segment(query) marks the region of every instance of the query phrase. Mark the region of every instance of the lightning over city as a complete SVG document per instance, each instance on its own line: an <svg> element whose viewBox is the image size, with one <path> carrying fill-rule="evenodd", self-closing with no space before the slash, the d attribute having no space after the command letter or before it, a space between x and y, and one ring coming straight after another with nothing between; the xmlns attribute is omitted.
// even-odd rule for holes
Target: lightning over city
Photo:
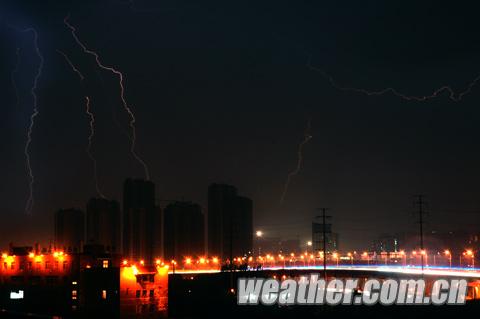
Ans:
<svg viewBox="0 0 480 319"><path fill-rule="evenodd" d="M33 100L32 112L30 116L30 122L27 131L27 138L24 149L24 155L25 155L27 171L29 179L29 191L27 201L25 207L25 212L31 215L34 204L34 188L35 178L31 163L30 146L32 142L32 135L35 123L35 118L39 115L37 90L40 77L41 77L44 63L44 59L39 47L38 40L38 34L36 30L32 28L28 28L22 32L28 32L33 34L33 39L34 49L39 60L37 71L34 78L33 84L30 91L32 96Z"/></svg>
<svg viewBox="0 0 480 319"><path fill-rule="evenodd" d="M88 137L88 144L86 150L87 153L92 162L93 166L93 169L95 186L97 193L100 197L106 199L106 197L102 192L99 186L97 170L97 163L96 159L93 155L91 149L92 145L92 141L95 134L95 121L94 114L91 112L90 107L90 98L87 96L85 96L85 101L86 113L89 117L89 121L90 133Z"/></svg>
<svg viewBox="0 0 480 319"><path fill-rule="evenodd" d="M294 170L289 173L287 177L287 179L284 185L282 194L280 200L280 204L283 204L285 198L288 191L289 185L293 177L297 175L300 171L302 167L303 161L303 150L304 146L308 143L313 136L311 134L311 119L309 119L306 128L304 132L304 137L300 144L299 145L297 151L297 164Z"/></svg>
<svg viewBox="0 0 480 319"><path fill-rule="evenodd" d="M85 112L89 119L89 128L88 143L86 148L86 152L89 158L92 162L93 168L93 175L95 187L97 194L102 198L106 199L106 197L101 190L98 179L97 161L93 154L91 149L92 147L93 139L95 135L95 117L91 109L90 103L91 103L89 96L85 96ZM67 55L62 51L57 49L57 52L63 56L65 60L72 70L72 71L78 75L80 81L84 81L84 76L73 63Z"/></svg>
<svg viewBox="0 0 480 319"><path fill-rule="evenodd" d="M480 45L479 2L399 1L218 1L214 3L193 0L171 1L143 0L80 1L1 0L0 11L0 77L0 269L0 317L13 318L278 318L358 317L387 319L400 314L404 319L445 317L468 318L480 308L480 122Z"/></svg>
<svg viewBox="0 0 480 319"><path fill-rule="evenodd" d="M471 81L468 84L464 89L458 92L454 91L451 86L445 85L435 90L431 94L419 96L408 95L400 92L395 88L389 87L378 90L369 90L361 88L341 86L335 79L335 78L322 69L313 65L311 61L311 55L309 55L306 64L307 68L318 73L329 82L331 86L338 90L346 92L351 92L363 94L369 96L381 96L390 93L402 99L409 101L415 101L422 102L440 97L444 93L448 93L448 98L454 102L459 102L468 94L469 94L480 79L480 74Z"/></svg>
<svg viewBox="0 0 480 319"><path fill-rule="evenodd" d="M122 102L123 107L130 117L131 119L129 123L131 130L131 134L130 138L131 144L130 150L135 159L143 166L145 177L148 181L150 179L150 175L149 170L146 164L142 158L137 154L135 149L136 145L136 126L135 128L136 119L133 113L126 100L125 94L124 81L124 74L113 67L104 65L100 59L99 54L89 49L81 42L76 33L76 28L68 22L69 16L64 17L64 23L71 32L71 34L77 44L82 48L83 52L90 55L94 57L98 67L102 69L110 72L117 76L119 80L120 94L120 98Z"/></svg>

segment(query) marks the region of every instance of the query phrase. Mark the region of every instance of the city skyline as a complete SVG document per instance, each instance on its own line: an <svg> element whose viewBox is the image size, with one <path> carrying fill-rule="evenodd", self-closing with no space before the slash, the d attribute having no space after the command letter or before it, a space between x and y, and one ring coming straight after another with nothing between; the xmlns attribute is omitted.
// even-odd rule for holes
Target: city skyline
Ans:
<svg viewBox="0 0 480 319"><path fill-rule="evenodd" d="M242 4L159 4L149 1L135 1L134 7L120 1L100 4L94 2L49 4L7 2L1 4L2 69L7 70L0 78L1 95L5 106L0 122L0 171L4 181L0 187L2 246L53 240L53 215L59 208L84 208L87 200L102 193L107 199L121 201L123 179L146 176L137 154L148 165L150 180L158 186L154 196L159 200L188 200L207 208L207 186L213 183L233 184L254 202L253 226L270 238L298 239L302 245L311 235L311 224L319 207L329 207L342 247L348 250L363 249L382 234L415 233L417 228L413 195L424 194L429 205L425 231L477 232L480 209L478 181L480 174L478 87L476 81L480 47L475 41L474 8L445 7L429 3L407 5L379 3L359 4L352 1L347 7L336 4L282 3ZM35 177L31 215L24 213L30 190L24 150L33 103L31 89L41 60L35 48L35 34L26 29L34 28L43 64L36 91L38 113L29 144L30 163ZM83 45L99 54L102 64L124 73L125 97L135 117L136 145L132 155L131 118L120 99L118 76L99 67L92 55L84 52L71 33L70 25ZM388 86L407 96L428 96L446 84L453 89L453 99L448 89L425 101L407 100L390 91L374 96L341 88L357 87L377 93ZM95 185L92 161L86 151L90 136L100 193ZM89 99L88 111L95 116L95 134L91 136L91 118L86 112L86 95ZM81 73L80 78L57 50L63 52ZM286 180L292 174L284 201L280 204ZM306 140L301 149L301 167L297 170L299 145ZM330 82L322 71L336 80Z"/></svg>

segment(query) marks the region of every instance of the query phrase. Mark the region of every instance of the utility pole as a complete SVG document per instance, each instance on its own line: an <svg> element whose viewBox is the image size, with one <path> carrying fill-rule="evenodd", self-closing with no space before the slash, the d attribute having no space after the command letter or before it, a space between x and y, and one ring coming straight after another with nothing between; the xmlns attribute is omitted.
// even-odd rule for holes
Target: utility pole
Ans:
<svg viewBox="0 0 480 319"><path fill-rule="evenodd" d="M329 219L332 217L326 215L327 208L318 208L318 210L322 212L322 214L318 216L315 217L318 218L322 218L322 229L323 249L323 262L324 278L326 282L327 280L327 271L326 273L327 267L327 259L326 244L327 224L327 219ZM329 229L328 233L332 232ZM329 227L332 224L328 224Z"/></svg>
<svg viewBox="0 0 480 319"><path fill-rule="evenodd" d="M424 267L424 257L426 253L424 250L424 241L423 237L424 227L424 218L423 218L426 213L427 212L423 209L425 204L424 199L424 195L416 195L415 198L417 199L415 203L418 209L417 214L418 212L419 221L418 219L419 227L420 242L420 246L421 252L420 250L421 260L421 267L422 273L423 275Z"/></svg>

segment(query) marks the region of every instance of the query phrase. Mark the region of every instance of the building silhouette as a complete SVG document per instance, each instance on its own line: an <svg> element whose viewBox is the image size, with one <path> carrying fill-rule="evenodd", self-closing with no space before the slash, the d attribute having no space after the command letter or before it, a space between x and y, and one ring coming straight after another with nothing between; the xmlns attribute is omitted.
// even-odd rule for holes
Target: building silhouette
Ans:
<svg viewBox="0 0 480 319"><path fill-rule="evenodd" d="M120 243L120 220L121 216L119 203L113 200L109 200L102 198L91 198L87 204L86 215L86 239L88 244L95 244L102 245L106 251L114 253L120 251L121 244Z"/></svg>
<svg viewBox="0 0 480 319"><path fill-rule="evenodd" d="M69 209L62 209L57 211L54 216L54 239L56 248L67 252L79 252L83 246L84 240L84 229L85 219L83 211L71 208Z"/></svg>
<svg viewBox="0 0 480 319"><path fill-rule="evenodd" d="M190 202L181 202L177 201L166 206L164 210L164 256L166 260L182 260L186 257L198 257L205 255L204 242L204 217L200 205Z"/></svg>
<svg viewBox="0 0 480 319"><path fill-rule="evenodd" d="M222 184L210 184L208 191L208 254L211 256L217 256L226 259L232 260L232 258L251 254L253 245L252 202L249 198L243 197L237 195L237 190L234 186Z"/></svg>
<svg viewBox="0 0 480 319"><path fill-rule="evenodd" d="M153 182L139 179L127 179L124 184L123 197L123 253L125 257L134 260L144 260L145 263L151 263L155 257L160 256L161 252L161 219L160 208L155 205L155 186Z"/></svg>

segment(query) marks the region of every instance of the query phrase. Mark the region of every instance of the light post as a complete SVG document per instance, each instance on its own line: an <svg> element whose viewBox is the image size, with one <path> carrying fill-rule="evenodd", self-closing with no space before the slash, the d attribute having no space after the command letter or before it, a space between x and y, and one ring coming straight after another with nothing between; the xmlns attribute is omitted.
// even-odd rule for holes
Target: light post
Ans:
<svg viewBox="0 0 480 319"><path fill-rule="evenodd" d="M263 232L261 230L257 230L256 232L256 236L258 241L258 256L262 255L261 254L261 239L263 235Z"/></svg>
<svg viewBox="0 0 480 319"><path fill-rule="evenodd" d="M367 265L370 265L370 261L368 252L363 252L362 256L365 257L366 257L367 261Z"/></svg>
<svg viewBox="0 0 480 319"><path fill-rule="evenodd" d="M449 263L449 267L452 268L452 256L449 250L445 250L444 253L447 257L448 255Z"/></svg>
<svg viewBox="0 0 480 319"><path fill-rule="evenodd" d="M339 264L339 258L338 253L334 252L332 255L332 256L336 261L336 265L338 268Z"/></svg>
<svg viewBox="0 0 480 319"><path fill-rule="evenodd" d="M352 253L348 252L347 255L348 256L350 260L351 266L353 266L353 257Z"/></svg>
<svg viewBox="0 0 480 319"><path fill-rule="evenodd" d="M422 262L422 271L424 267L423 258L424 256L425 258L425 266L428 266L428 255L425 250L421 250Z"/></svg>
<svg viewBox="0 0 480 319"><path fill-rule="evenodd" d="M472 263L472 268L475 268L475 258L474 254L472 250L467 250L466 253L467 256L471 257Z"/></svg>
<svg viewBox="0 0 480 319"><path fill-rule="evenodd" d="M307 244L307 251L308 253L312 252L312 241L307 241L306 246Z"/></svg>

